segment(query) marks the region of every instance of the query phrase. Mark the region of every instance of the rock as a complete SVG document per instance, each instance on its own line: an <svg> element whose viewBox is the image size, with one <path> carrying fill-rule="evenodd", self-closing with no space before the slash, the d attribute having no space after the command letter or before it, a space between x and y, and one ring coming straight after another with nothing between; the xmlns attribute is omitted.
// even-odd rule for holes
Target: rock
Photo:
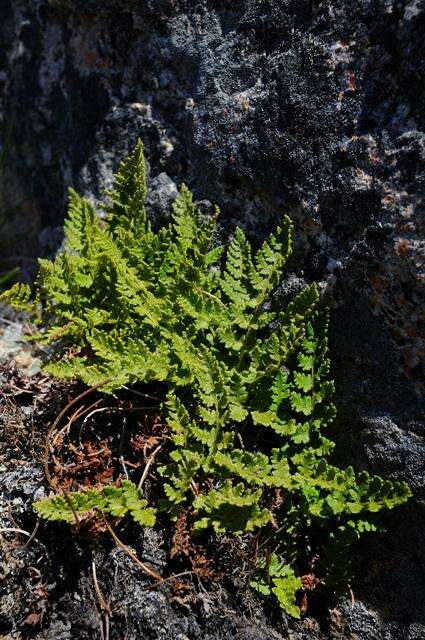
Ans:
<svg viewBox="0 0 425 640"><path fill-rule="evenodd" d="M147 200L147 205L154 219L159 220L170 217L172 203L178 195L178 191L176 185L166 173L160 173L159 175L152 179L149 185L149 192Z"/></svg>
<svg viewBox="0 0 425 640"><path fill-rule="evenodd" d="M1 526L10 527L9 514L9 509L12 509L14 514L18 517L24 515L30 510L33 501L44 497L45 493L42 486L43 476L42 472L39 466L32 463L24 463L12 471L3 471L0 475L0 520Z"/></svg>
<svg viewBox="0 0 425 640"><path fill-rule="evenodd" d="M23 324L19 321L14 321L4 318L0 320L0 363L13 363L19 371L28 375L35 375L40 369L41 363L40 359L37 355L37 351L35 347L26 341L23 331Z"/></svg>
<svg viewBox="0 0 425 640"><path fill-rule="evenodd" d="M365 560L361 604L343 611L340 636L324 626L325 637L412 639L425 635L424 583L418 572L413 582L406 571L390 582L393 595L386 607L387 557L377 552L381 548L394 555L400 567L424 566L424 545L420 525L423 499L425 314L425 79L424 54L425 4L423 0L322 0L249 0L235 5L224 0L144 0L134 1L6 0L0 6L0 115L5 132L10 131L2 199L13 212L8 220L5 253L18 257L25 273L31 275L35 255L53 253L65 211L67 187L74 186L97 204L118 163L140 135L148 154L151 191L149 207L152 217L161 219L183 180L193 189L198 200L220 205L224 239L238 221L260 240L284 210L289 211L296 226L295 250L288 279L279 294L283 299L305 281L318 280L332 308L331 345L337 389L338 420L333 430L339 460L411 482L416 498L390 531L396 541L413 540L394 549L377 542L374 580L367 579L370 558ZM56 621L51 628L60 637L70 633ZM176 635L197 637L182 624Z"/></svg>

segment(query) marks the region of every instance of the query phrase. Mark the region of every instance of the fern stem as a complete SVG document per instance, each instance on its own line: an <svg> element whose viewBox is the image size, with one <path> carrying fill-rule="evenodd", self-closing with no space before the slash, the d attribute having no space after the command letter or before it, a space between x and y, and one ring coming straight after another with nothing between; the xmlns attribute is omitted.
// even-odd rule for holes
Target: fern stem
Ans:
<svg viewBox="0 0 425 640"><path fill-rule="evenodd" d="M150 456L146 464L142 475L139 482L138 487L139 491L142 487L144 482L145 481L149 471L149 469L153 462L156 455L162 447L162 445L159 445L153 452Z"/></svg>
<svg viewBox="0 0 425 640"><path fill-rule="evenodd" d="M195 287L194 290L199 293L203 294L218 302L224 309L225 307L225 305L220 298L219 298L213 294L206 291L200 288Z"/></svg>

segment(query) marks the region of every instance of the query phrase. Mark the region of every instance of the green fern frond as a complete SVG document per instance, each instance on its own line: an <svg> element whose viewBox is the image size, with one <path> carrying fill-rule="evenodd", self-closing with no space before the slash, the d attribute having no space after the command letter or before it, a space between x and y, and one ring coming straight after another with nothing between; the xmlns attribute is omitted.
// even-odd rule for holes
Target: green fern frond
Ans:
<svg viewBox="0 0 425 640"><path fill-rule="evenodd" d="M296 604L296 592L302 588L302 582L300 578L295 576L293 570L289 567L287 567L286 575L281 577L274 577L272 580L273 586L271 590L276 597L282 609L291 616L295 618L300 618L301 614L299 607Z"/></svg>
<svg viewBox="0 0 425 640"><path fill-rule="evenodd" d="M234 486L231 481L227 481L221 489L213 490L206 494L197 497L193 504L195 511L200 517L194 524L196 530L212 527L216 533L223 533L227 531L238 534L264 526L272 520L272 514L265 508L261 508L258 503L261 497L261 491L250 491L241 483Z"/></svg>
<svg viewBox="0 0 425 640"><path fill-rule="evenodd" d="M36 309L36 305L31 299L31 289L28 284L19 283L15 283L10 289L0 294L0 301L5 302L17 309L23 311L32 312L34 313Z"/></svg>
<svg viewBox="0 0 425 640"><path fill-rule="evenodd" d="M139 138L133 151L119 166L115 177L114 188L107 193L112 203L112 207L106 208L110 215L108 222L108 230L115 235L118 229L131 229L135 235L150 232L150 224L147 216L145 204L147 195L147 177L143 143Z"/></svg>
<svg viewBox="0 0 425 640"><path fill-rule="evenodd" d="M175 236L175 241L179 249L184 255L194 246L196 237L198 232L199 214L193 201L193 197L187 186L182 184L179 195L173 204L173 228Z"/></svg>
<svg viewBox="0 0 425 640"><path fill-rule="evenodd" d="M282 227L278 227L275 233L270 234L256 254L254 259L255 267L251 272L251 281L254 289L261 300L272 291L279 281L284 267L292 251L292 236L293 228L289 217L283 216Z"/></svg>
<svg viewBox="0 0 425 640"><path fill-rule="evenodd" d="M295 618L300 618L300 610L296 603L296 594L302 587L302 582L300 578L296 576L290 565L286 564L274 553L268 559L267 564L265 558L261 558L258 563L255 577L250 583L253 589L266 596L273 594L275 595L282 609L289 615Z"/></svg>
<svg viewBox="0 0 425 640"><path fill-rule="evenodd" d="M90 252L93 248L93 245L98 227L98 222L95 210L91 203L85 198L78 195L73 189L69 189L68 196L68 216L64 224L64 232L67 251L78 253L84 256L90 257Z"/></svg>
<svg viewBox="0 0 425 640"><path fill-rule="evenodd" d="M100 490L90 489L83 492L72 492L64 495L47 498L35 502L33 506L42 518L53 521L61 521L73 524L78 524L80 520L92 515L96 517L110 516L116 518L121 518L129 514L138 525L152 527L155 523L155 510L147 505L147 501L142 498L136 485L127 480L123 480L121 487L105 486Z"/></svg>
<svg viewBox="0 0 425 640"><path fill-rule="evenodd" d="M254 268L251 257L251 248L242 229L238 227L227 249L226 262L222 277L220 283L221 289L225 295L239 313L243 312L246 308L252 308L255 303L253 299L252 291L250 282L254 272Z"/></svg>

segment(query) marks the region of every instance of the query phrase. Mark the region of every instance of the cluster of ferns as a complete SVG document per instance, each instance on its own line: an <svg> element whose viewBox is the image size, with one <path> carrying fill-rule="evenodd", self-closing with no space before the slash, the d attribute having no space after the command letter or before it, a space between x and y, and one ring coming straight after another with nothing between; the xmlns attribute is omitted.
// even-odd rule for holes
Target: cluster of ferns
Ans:
<svg viewBox="0 0 425 640"><path fill-rule="evenodd" d="M300 616L295 593L302 587L299 572L300 540L322 540L321 580L331 584L335 561L363 532L377 529L374 513L403 503L410 495L408 485L333 466L328 460L335 444L324 435L335 414L327 339L328 311L322 306L317 285L306 286L284 309L273 310L273 297L291 252L292 225L288 216L255 252L239 227L225 249L217 241L217 215L201 215L185 185L173 205L169 223L154 231L146 211L147 182L142 142L138 142L133 153L120 164L113 188L108 194L103 221L89 201L70 190L68 217L65 224L65 249L53 261L41 260L34 296L27 285L16 284L2 298L35 314L41 326L37 339L56 345L56 356L44 368L56 377L80 379L89 386L104 382L103 391L112 392L127 384L160 383L167 389L162 409L172 439L168 456L160 468L163 494L162 506L174 519L183 508L191 514L194 532L207 529L237 536L252 532L268 539L269 558L260 559L251 585L267 596L275 596L287 614ZM142 526L154 525L155 511L127 482L124 488L53 498L37 502L36 508L45 518L72 521L72 511L102 510L112 516L129 512Z"/></svg>

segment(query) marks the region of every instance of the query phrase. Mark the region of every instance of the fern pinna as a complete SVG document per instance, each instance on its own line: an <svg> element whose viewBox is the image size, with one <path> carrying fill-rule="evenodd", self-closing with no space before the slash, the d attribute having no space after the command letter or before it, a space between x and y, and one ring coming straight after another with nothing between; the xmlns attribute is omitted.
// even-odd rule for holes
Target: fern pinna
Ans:
<svg viewBox="0 0 425 640"><path fill-rule="evenodd" d="M27 286L16 285L2 298L41 315L39 340L56 343L59 355L68 344L79 348L78 355L59 357L45 367L53 376L79 378L90 386L107 379L104 390L111 392L128 383L165 382L167 393L164 407L172 437L172 448L160 471L164 479L165 505L173 518L181 508L192 509L195 530L211 528L217 533L230 532L236 535L263 529L275 555L275 570L260 561L253 585L265 594L275 594L286 611L299 616L294 593L302 584L296 576L300 541L318 532L329 548L338 549L374 526L371 513L403 503L409 496L408 485L333 467L328 461L334 445L324 434L335 414L327 348L327 311L319 306L319 292L314 283L299 293L283 311L271 311L268 304L280 281L291 250L292 223L287 217L254 254L243 231L238 227L226 250L217 245L216 215L206 218L197 210L190 191L183 185L172 209L171 222L154 232L146 211L147 185L142 143L138 142L133 154L121 164L106 205L106 221L99 220L91 203L71 190L68 219L65 224L66 248L53 262L41 260L34 302ZM42 515L55 518L55 502L46 507L36 505ZM59 511L65 519L66 505L62 500ZM321 568L323 580L327 579L326 568Z"/></svg>

